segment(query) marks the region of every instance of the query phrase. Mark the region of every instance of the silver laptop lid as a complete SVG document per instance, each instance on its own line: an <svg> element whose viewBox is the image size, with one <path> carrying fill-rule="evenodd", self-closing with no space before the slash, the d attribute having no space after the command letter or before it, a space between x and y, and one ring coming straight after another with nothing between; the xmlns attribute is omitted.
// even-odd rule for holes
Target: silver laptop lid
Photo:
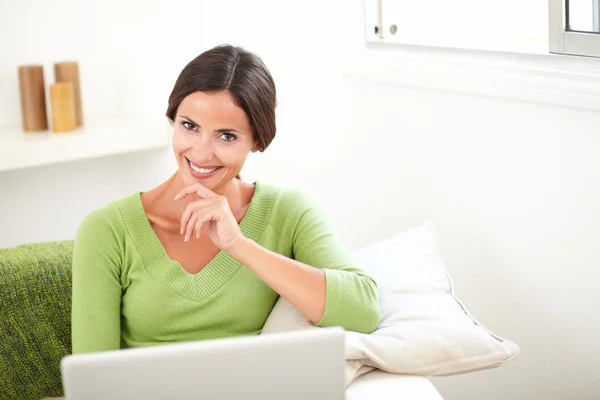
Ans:
<svg viewBox="0 0 600 400"><path fill-rule="evenodd" d="M323 328L283 333L212 340L67 356L60 363L66 400L153 399L290 399L331 400L344 399L344 330L340 328Z"/></svg>

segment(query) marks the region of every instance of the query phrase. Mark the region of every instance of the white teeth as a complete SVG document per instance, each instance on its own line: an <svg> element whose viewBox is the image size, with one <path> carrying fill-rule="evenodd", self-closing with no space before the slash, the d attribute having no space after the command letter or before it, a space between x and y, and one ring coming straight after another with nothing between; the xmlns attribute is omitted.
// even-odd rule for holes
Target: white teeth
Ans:
<svg viewBox="0 0 600 400"><path fill-rule="evenodd" d="M190 165L194 171L195 171L202 174L208 174L214 172L217 168L212 169L208 169L200 168L196 166L191 162L190 161Z"/></svg>

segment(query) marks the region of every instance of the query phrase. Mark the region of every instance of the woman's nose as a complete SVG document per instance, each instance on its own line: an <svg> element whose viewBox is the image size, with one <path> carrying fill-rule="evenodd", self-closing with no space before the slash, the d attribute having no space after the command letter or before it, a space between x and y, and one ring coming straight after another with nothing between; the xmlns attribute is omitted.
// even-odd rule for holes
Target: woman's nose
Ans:
<svg viewBox="0 0 600 400"><path fill-rule="evenodd" d="M194 158L199 161L207 161L212 159L213 151L213 146L211 141L207 138L199 138L194 142L193 147L192 154Z"/></svg>

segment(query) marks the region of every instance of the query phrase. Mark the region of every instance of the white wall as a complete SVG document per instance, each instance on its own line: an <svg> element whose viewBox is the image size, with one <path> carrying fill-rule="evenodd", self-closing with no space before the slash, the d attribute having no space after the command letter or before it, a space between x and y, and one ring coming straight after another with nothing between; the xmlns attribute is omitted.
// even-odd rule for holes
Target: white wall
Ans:
<svg viewBox="0 0 600 400"><path fill-rule="evenodd" d="M458 295L482 324L521 345L521 356L502 368L458 376L432 379L446 399L572 399L590 400L600 398L600 349L595 339L600 336L599 257L600 191L600 135L600 112L588 111L375 83L352 74L351 53L362 46L362 0L304 1L295 5L274 0L201 2L197 1L150 2L106 1L97 10L81 2L58 0L53 2L8 0L0 3L0 125L19 123L16 65L27 62L44 62L49 73L54 59L80 60L85 110L89 115L123 111L154 115L164 114L170 89L184 64L205 49L224 41L242 45L264 57L279 87L278 135L268 152L250 157L245 176L272 183L301 187L311 192L330 213L351 248L382 238L429 218L437 224L441 249L454 279ZM0 246L73 237L79 222L90 210L118 196L157 185L174 171L170 149L11 172L1 173Z"/></svg>

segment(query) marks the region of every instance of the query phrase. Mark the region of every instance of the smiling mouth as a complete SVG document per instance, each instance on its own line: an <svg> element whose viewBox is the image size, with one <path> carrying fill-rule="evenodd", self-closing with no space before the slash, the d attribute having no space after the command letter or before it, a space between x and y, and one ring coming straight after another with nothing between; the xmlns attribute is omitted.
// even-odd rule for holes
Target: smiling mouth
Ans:
<svg viewBox="0 0 600 400"><path fill-rule="evenodd" d="M224 167L220 166L199 166L195 164L190 160L186 158L192 170L199 174L203 174L207 175L212 173Z"/></svg>

